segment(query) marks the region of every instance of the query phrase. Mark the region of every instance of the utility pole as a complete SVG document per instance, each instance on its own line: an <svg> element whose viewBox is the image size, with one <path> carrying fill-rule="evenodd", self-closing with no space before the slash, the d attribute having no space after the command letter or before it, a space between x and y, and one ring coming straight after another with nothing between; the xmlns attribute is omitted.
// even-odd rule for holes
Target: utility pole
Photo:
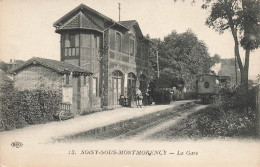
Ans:
<svg viewBox="0 0 260 167"><path fill-rule="evenodd" d="M158 50L156 50L157 62L157 76L159 79L159 65L158 54Z"/></svg>
<svg viewBox="0 0 260 167"><path fill-rule="evenodd" d="M119 22L120 20L120 14L121 6L120 8L121 3L118 3L119 7L118 5L119 13Z"/></svg>
<svg viewBox="0 0 260 167"><path fill-rule="evenodd" d="M237 60L236 61L237 58L235 54L235 71L236 83L237 86L237 62L236 64Z"/></svg>

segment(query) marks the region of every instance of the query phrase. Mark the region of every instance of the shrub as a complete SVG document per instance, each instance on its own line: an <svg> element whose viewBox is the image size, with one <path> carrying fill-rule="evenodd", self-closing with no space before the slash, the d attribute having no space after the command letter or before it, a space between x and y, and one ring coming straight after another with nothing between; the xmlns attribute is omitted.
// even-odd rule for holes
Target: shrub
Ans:
<svg viewBox="0 0 260 167"><path fill-rule="evenodd" d="M169 90L162 88L156 88L158 89L154 89L153 95L154 97L153 96L155 103L156 104L169 104L171 101L171 94Z"/></svg>
<svg viewBox="0 0 260 167"><path fill-rule="evenodd" d="M53 116L59 109L59 105L61 101L61 96L58 92L47 90L43 90L19 91L8 88L9 89L5 88L5 92L1 98L1 113L2 117L1 124L4 129L8 130L16 128L20 128L28 124L35 124L48 122L53 120Z"/></svg>
<svg viewBox="0 0 260 167"><path fill-rule="evenodd" d="M231 109L224 111L226 110L217 109L213 107L214 108L209 108L207 112L201 115L196 122L197 126L203 137L232 137L236 136L239 137L243 137L256 136L256 114L252 111L250 109L245 112L241 113Z"/></svg>
<svg viewBox="0 0 260 167"><path fill-rule="evenodd" d="M184 99L195 99L197 95L196 92L185 92L184 95Z"/></svg>
<svg viewBox="0 0 260 167"><path fill-rule="evenodd" d="M232 86L221 90L221 93L217 101L213 106L209 108L207 112L200 117L197 122L198 124L198 128L204 136L226 136L230 137L237 136L244 136L242 137L251 136L255 136L257 131L257 124L256 111L247 106L247 99L245 98L246 90L241 87L236 87Z"/></svg>
<svg viewBox="0 0 260 167"><path fill-rule="evenodd" d="M229 86L231 87L222 88L220 91L220 95L218 100L217 100L219 104L218 105L225 110L232 109L236 109L234 110L243 112L242 111L247 105L246 91L243 87L239 86Z"/></svg>

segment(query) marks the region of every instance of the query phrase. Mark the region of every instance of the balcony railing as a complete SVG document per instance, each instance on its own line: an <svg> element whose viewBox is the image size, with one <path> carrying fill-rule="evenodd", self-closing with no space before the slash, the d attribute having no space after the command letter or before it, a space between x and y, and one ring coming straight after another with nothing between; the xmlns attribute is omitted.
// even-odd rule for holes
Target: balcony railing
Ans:
<svg viewBox="0 0 260 167"><path fill-rule="evenodd" d="M79 47L65 47L67 48L63 48L63 52L65 57L75 56L79 56Z"/></svg>
<svg viewBox="0 0 260 167"><path fill-rule="evenodd" d="M113 59L124 62L129 63L134 63L145 66L148 66L148 60L144 60L130 55L115 51L111 50L110 51L110 58Z"/></svg>
<svg viewBox="0 0 260 167"><path fill-rule="evenodd" d="M66 57L68 57L79 56L80 52L83 57L94 58L94 57L99 58L100 56L100 49L95 48L81 47L82 48L76 47L77 48L73 47L65 47L67 48L62 48L63 55Z"/></svg>

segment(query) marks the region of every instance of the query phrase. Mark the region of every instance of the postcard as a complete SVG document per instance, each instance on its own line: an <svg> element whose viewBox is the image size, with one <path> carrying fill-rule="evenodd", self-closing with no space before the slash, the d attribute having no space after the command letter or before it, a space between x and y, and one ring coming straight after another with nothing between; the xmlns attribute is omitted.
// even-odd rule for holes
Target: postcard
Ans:
<svg viewBox="0 0 260 167"><path fill-rule="evenodd" d="M260 6L258 1L211 0L207 1L149 0L43 0L0 0L0 124L0 167L67 167L78 166L101 167L105 166L126 167L161 166L200 166L255 167L260 166L260 110L259 106L260 102L260 35L259 16Z"/></svg>

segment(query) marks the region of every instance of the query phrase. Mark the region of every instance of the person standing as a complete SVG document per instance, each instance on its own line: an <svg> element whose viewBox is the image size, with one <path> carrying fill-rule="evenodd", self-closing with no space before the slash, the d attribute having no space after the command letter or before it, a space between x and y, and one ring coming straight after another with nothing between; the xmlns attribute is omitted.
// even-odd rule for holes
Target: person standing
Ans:
<svg viewBox="0 0 260 167"><path fill-rule="evenodd" d="M129 93L129 97L128 102L129 100L129 106L131 107L135 107L136 101L136 91L134 86L133 85L130 89Z"/></svg>
<svg viewBox="0 0 260 167"><path fill-rule="evenodd" d="M139 105L141 109L142 105L142 100L143 98L141 90L138 88L136 90L136 96L137 102L136 100L137 106L138 107Z"/></svg>

